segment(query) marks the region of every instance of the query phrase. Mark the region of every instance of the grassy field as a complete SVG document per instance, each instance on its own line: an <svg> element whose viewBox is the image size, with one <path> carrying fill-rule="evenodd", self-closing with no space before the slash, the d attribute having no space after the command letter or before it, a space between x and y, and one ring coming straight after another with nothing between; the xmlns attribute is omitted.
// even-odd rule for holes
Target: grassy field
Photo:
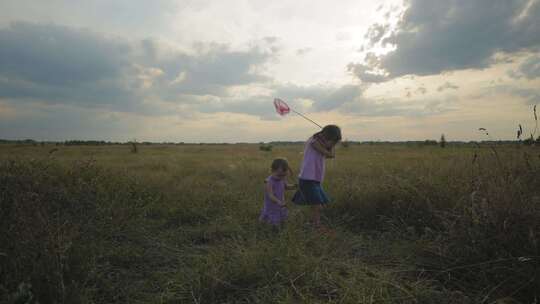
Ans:
<svg viewBox="0 0 540 304"><path fill-rule="evenodd" d="M328 161L325 187L333 202L324 212L324 223L334 231L322 235L306 224L308 215L304 208L291 205L289 223L278 233L256 221L262 206L263 180L268 174L271 159L285 156L297 171L301 160L302 145L275 146L271 152L259 151L259 145L233 145L162 145L140 146L138 153L131 153L129 146L58 146L0 145L0 302L41 303L532 303L540 299L540 148L519 146L475 147L455 146L355 145L337 148L337 159Z"/></svg>

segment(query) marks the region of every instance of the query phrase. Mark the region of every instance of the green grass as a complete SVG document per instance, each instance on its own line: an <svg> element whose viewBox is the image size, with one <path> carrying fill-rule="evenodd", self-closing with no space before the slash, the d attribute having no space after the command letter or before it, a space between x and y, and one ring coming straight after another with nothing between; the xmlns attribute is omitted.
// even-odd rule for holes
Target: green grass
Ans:
<svg viewBox="0 0 540 304"><path fill-rule="evenodd" d="M324 223L336 231L330 234L320 234L306 225L309 214L305 208L290 206L290 220L282 231L277 232L257 222L262 203L263 181L273 158L286 157L294 168L298 168L302 157L300 145L273 146L272 151L260 151L258 145L221 145L139 146L139 153L130 153L130 146L30 146L0 145L0 301L19 303L162 303L491 303L531 303L540 297L540 254L538 246L540 226L540 150L535 147L510 146L488 147L428 147L397 145L351 145L347 148L339 147L336 160L328 161L325 188L334 201L324 212Z"/></svg>

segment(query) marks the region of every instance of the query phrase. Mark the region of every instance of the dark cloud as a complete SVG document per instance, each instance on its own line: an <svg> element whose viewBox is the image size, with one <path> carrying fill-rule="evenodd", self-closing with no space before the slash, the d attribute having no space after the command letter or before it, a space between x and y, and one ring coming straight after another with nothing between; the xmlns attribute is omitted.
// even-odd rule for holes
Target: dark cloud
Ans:
<svg viewBox="0 0 540 304"><path fill-rule="evenodd" d="M130 69L130 64L126 55L131 52L130 44L84 30L76 30L69 28L50 24L44 25L25 23L13 23L8 27L0 30L0 97L15 99L25 99L38 100L48 103L70 103L86 105L120 104L127 107L130 99L135 98L134 94L130 89L129 79L123 77Z"/></svg>
<svg viewBox="0 0 540 304"><path fill-rule="evenodd" d="M340 110L345 113L353 114L372 117L423 117L437 115L453 111L457 109L457 97L453 96L450 96L443 99L413 100L404 101L395 99L381 100L375 100L363 98L360 98L353 102L345 104Z"/></svg>
<svg viewBox="0 0 540 304"><path fill-rule="evenodd" d="M228 86L243 85L258 82L262 82L270 80L267 76L251 71L254 67L262 65L269 60L272 54L263 51L256 47L246 51L230 51L226 45L213 45L207 50L200 50L195 57L180 53L173 54L168 58L152 63L165 72L164 80L167 82L162 84L173 94L181 93L186 94L224 94Z"/></svg>
<svg viewBox="0 0 540 304"><path fill-rule="evenodd" d="M298 104L294 104L294 99L303 98L312 100L313 104L311 108L306 110L311 112L335 110L343 113L374 117L389 116L421 117L440 114L455 110L457 100L457 96L448 96L442 99L426 99L428 100L417 99L409 100L405 102L397 99L378 99L368 98L363 94L369 85L347 85L339 87L331 88L323 86L306 86L286 85L275 88L275 93L277 97L281 97L288 101L290 105L300 109L302 106ZM420 87L420 95L428 91L424 88ZM268 97L266 97L264 102L268 103Z"/></svg>
<svg viewBox="0 0 540 304"><path fill-rule="evenodd" d="M381 39L389 33L390 29L390 24L381 24L377 23L371 26L370 26L364 37L364 38L368 40L368 45L369 47L373 47L377 42L381 41Z"/></svg>
<svg viewBox="0 0 540 304"><path fill-rule="evenodd" d="M520 66L520 70L523 75L528 79L532 79L540 77L540 56L534 56L529 58Z"/></svg>
<svg viewBox="0 0 540 304"><path fill-rule="evenodd" d="M390 116L421 117L440 114L456 110L457 96L448 96L444 98L420 99L413 99L405 102L397 99L376 99L364 97L364 92L370 86L364 85L346 85L338 87L331 87L322 85L300 86L292 84L274 85L272 95L264 95L256 96L245 99L231 99L216 103L211 106L204 106L203 111L216 112L220 111L227 112L247 113L252 115L256 115L264 119L273 119L277 117L271 103L274 97L282 98L293 108L299 111L312 112L338 111L342 113L373 117ZM307 108L301 103L301 99L311 100L313 104ZM425 87L419 87L419 94L425 94Z"/></svg>
<svg viewBox="0 0 540 304"><path fill-rule="evenodd" d="M153 34L166 31L170 21L175 17L173 13L180 5L189 5L187 0L180 2L173 0L118 0L114 1L100 0L87 1L83 0L54 0L46 1L24 0L1 0L0 5L0 25L4 22L23 21L35 23L60 23L69 27L88 28L103 32L109 32L131 36L138 35L145 37Z"/></svg>
<svg viewBox="0 0 540 304"><path fill-rule="evenodd" d="M274 97L266 95L254 95L256 96L244 97L213 97L211 101L207 102L193 104L193 108L200 112L207 113L218 113L216 112L246 114L256 116L264 120L274 120L278 119L278 115L276 113L272 102ZM297 109L295 101L288 101L289 105L294 108Z"/></svg>
<svg viewBox="0 0 540 304"><path fill-rule="evenodd" d="M271 101L275 97L281 97L287 100L296 108L312 111L326 111L338 109L342 105L353 101L362 95L365 88L357 85L348 85L339 87L327 86L304 86L271 84L272 79L262 74L265 64L276 57L272 46L277 39L272 37L263 39L263 45L257 45L243 51L231 50L228 46L220 44L196 44L192 53L164 48L157 40L147 39L133 42L88 31L50 24L14 23L0 31L0 97L17 102L29 102L53 105L70 105L137 113L145 115L165 115L177 105L183 105L186 110L209 113L222 112L245 113L267 119L275 118ZM237 97L230 90L236 86L245 86L259 82L272 91L270 95L261 95ZM308 108L299 102L302 98L314 101L312 107Z"/></svg>
<svg viewBox="0 0 540 304"><path fill-rule="evenodd" d="M292 84L276 84L270 87L272 90L269 95L264 94L246 97L228 97L208 96L203 100L195 96L187 97L193 100L192 104L194 109L201 112L222 112L241 113L254 115L266 120L272 120L277 118L272 102L274 98L280 98L286 101L295 110L308 113L311 112L319 112L336 110L341 112L341 107L345 104L353 102L362 97L365 87L356 85L347 85L336 87L321 85L300 86ZM312 102L310 105L306 105L302 100L308 100Z"/></svg>
<svg viewBox="0 0 540 304"><path fill-rule="evenodd" d="M298 98L313 100L313 104L312 111L327 111L337 109L344 104L354 100L363 94L365 87L356 85L346 85L339 87L334 87L321 85L301 86L290 84L276 86L274 89L276 97L284 98L286 100L300 99Z"/></svg>
<svg viewBox="0 0 540 304"><path fill-rule="evenodd" d="M430 0L410 0L397 28L385 38L385 35L380 35L381 31L371 28L370 43L387 44L394 45L396 49L384 55L378 56L376 61L366 58L367 63L352 64L352 71L362 80L368 82L377 81L381 78L372 79L377 70L384 71L392 78L410 74L419 75L431 75L447 71L474 68L484 68L493 63L493 56L499 52L512 53L520 51L537 52L540 46L540 1L514 0L478 0L474 1L464 0L434 1Z"/></svg>
<svg viewBox="0 0 540 304"><path fill-rule="evenodd" d="M21 79L46 85L77 85L83 83L118 77L122 70L127 64L123 54L129 51L129 45L82 30L75 31L68 28L54 25L38 26L26 23L14 23L8 28L0 30L0 73L4 76L8 76L13 79Z"/></svg>
<svg viewBox="0 0 540 304"><path fill-rule="evenodd" d="M40 140L64 140L73 139L96 140L113 140L124 141L131 140L136 137L135 133L141 125L140 120L135 117L128 117L116 114L109 111L105 112L98 109L85 108L69 105L47 105L32 103L17 103L13 102L2 105L11 109L16 114L13 116L9 115L1 117L0 122L0 138L20 139L29 138Z"/></svg>
<svg viewBox="0 0 540 304"><path fill-rule="evenodd" d="M387 81L390 79L387 74L384 74L376 70L376 66L370 66L363 64L359 64L349 63L347 66L347 71L352 73L355 75L365 83L379 83Z"/></svg>
<svg viewBox="0 0 540 304"><path fill-rule="evenodd" d="M522 78L524 77L528 79L534 79L540 77L540 56L536 55L535 56L531 56L524 61L519 67L517 71L511 71L509 72L509 76L513 78Z"/></svg>
<svg viewBox="0 0 540 304"><path fill-rule="evenodd" d="M14 23L0 30L0 97L22 101L29 100L52 104L73 104L93 107L98 106L126 112L156 113L155 109L149 104L147 100L162 100L174 102L182 102L179 96L188 94L203 95L224 95L229 87L269 80L258 71L275 54L260 47L253 47L245 51L234 51L224 45L212 44L201 44L196 46L195 52L190 54L163 48L156 41L150 40L132 42L114 37L109 37L88 31L50 24Z"/></svg>

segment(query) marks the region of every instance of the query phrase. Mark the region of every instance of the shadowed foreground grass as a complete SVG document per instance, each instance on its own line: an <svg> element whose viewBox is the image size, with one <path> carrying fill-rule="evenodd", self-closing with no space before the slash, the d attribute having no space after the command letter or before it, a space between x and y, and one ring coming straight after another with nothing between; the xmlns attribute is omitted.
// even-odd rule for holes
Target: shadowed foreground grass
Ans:
<svg viewBox="0 0 540 304"><path fill-rule="evenodd" d="M325 222L334 232L319 234L305 224L307 216L303 208L290 206L290 221L282 231L277 232L256 222L262 203L263 180L273 157L285 156L296 169L301 159L302 146L277 146L270 152L259 151L257 145L216 145L142 146L137 154L129 153L128 146L62 147L50 153L52 146L36 147L2 145L0 151L0 301L19 303L247 303L490 303L495 301L531 303L540 297L540 255L538 247L540 227L540 149L514 146L472 148L460 147L353 146L338 149L336 161L329 161L325 186L334 201L325 211Z"/></svg>

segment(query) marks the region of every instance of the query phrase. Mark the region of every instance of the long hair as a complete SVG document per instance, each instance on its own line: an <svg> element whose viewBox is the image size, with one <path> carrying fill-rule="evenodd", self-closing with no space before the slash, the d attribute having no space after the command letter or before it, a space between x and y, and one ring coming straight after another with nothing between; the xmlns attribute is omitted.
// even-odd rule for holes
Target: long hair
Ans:
<svg viewBox="0 0 540 304"><path fill-rule="evenodd" d="M337 142L341 141L342 137L341 136L341 129L336 125L326 125L322 130L318 132L313 135L314 138L318 136L323 136L325 140L329 140L333 141L337 143Z"/></svg>

